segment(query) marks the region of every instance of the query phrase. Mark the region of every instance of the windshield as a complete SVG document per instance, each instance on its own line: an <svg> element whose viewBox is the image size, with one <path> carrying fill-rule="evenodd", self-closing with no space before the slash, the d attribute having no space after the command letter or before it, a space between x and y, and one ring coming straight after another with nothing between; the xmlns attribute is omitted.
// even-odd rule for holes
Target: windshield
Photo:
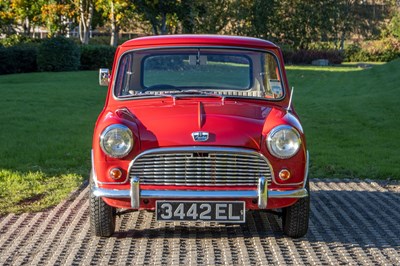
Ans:
<svg viewBox="0 0 400 266"><path fill-rule="evenodd" d="M198 48L176 48L174 49L155 49L132 51L123 55L120 60L114 88L115 95L120 98L173 92L178 93L182 92L205 91L223 95L263 97L275 99L283 98L283 88L279 65L274 55L266 52L232 49Z"/></svg>

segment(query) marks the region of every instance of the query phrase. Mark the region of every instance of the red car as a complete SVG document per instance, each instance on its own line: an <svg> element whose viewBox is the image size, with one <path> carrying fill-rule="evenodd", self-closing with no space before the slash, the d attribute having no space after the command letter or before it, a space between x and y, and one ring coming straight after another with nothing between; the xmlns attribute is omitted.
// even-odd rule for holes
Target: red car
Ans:
<svg viewBox="0 0 400 266"><path fill-rule="evenodd" d="M110 236L114 233L117 209L155 211L156 221L200 221L230 223L245 223L246 211L269 211L282 216L283 233L292 237L300 237L306 234L308 227L310 200L307 175L309 158L302 126L291 104L291 92L286 76L281 49L271 42L255 38L211 35L171 35L139 38L128 41L117 48L111 75L107 69L100 69L100 83L109 87L104 109L97 119L93 137L90 204L91 231L98 236Z"/></svg>

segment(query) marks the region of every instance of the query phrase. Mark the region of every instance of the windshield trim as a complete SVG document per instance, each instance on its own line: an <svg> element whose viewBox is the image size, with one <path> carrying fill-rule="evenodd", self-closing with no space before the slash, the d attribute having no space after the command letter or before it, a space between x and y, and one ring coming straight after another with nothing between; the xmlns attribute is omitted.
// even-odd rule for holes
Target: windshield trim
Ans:
<svg viewBox="0 0 400 266"><path fill-rule="evenodd" d="M117 96L115 90L116 81L120 65L120 61L126 54L131 53L137 51L156 50L191 49L200 49L198 48L207 49L229 49L234 50L253 51L258 52L267 53L273 56L277 63L278 68L280 77L283 77L282 66L279 59L276 54L268 50L262 49L241 47L229 46L180 46L158 47L143 48L131 49L127 50L120 55L117 62L115 72L113 73L112 88L111 87L113 99L119 101L126 101L140 99L156 98L165 97L161 94L149 94L145 96L141 95ZM287 89L284 80L281 80L283 91L282 97L277 99L271 98L260 97L239 95L220 95L226 98L239 98L263 100L270 102L279 102L283 101L286 97L286 91ZM187 97L210 97L206 95L194 95L192 94Z"/></svg>

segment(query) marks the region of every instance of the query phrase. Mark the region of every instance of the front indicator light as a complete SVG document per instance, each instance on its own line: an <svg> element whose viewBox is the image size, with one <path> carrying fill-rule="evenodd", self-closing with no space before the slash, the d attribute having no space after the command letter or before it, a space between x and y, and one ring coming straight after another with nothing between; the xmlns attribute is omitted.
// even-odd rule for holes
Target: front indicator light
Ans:
<svg viewBox="0 0 400 266"><path fill-rule="evenodd" d="M291 174L289 170L285 169L284 169L280 171L279 174L279 178L284 181L288 180L291 176Z"/></svg>
<svg viewBox="0 0 400 266"><path fill-rule="evenodd" d="M112 179L117 180L121 178L122 176L122 171L118 168L114 168L110 170L109 174Z"/></svg>

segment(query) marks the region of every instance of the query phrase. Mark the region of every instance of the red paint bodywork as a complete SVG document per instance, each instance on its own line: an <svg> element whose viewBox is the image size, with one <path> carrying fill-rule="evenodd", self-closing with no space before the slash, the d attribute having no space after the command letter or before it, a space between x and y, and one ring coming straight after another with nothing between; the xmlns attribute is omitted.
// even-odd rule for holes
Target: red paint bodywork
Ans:
<svg viewBox="0 0 400 266"><path fill-rule="evenodd" d="M129 164L138 154L149 149L164 147L195 146L205 145L210 146L246 148L262 153L271 163L275 178L268 189L285 190L302 188L306 169L306 143L301 125L295 111L288 113L286 109L289 103L290 90L284 69L282 53L278 47L270 42L253 38L209 35L169 35L134 39L126 42L117 48L105 106L96 123L93 140L93 165L97 180L106 184L98 183L98 187L110 189L129 189L129 181L127 175ZM113 96L113 83L115 71L119 59L125 52L136 49L167 47L178 47L184 46L195 47L210 46L257 49L268 50L276 55L281 65L285 96L281 101L270 101L258 98L227 98L223 100L215 97L185 97L173 99L169 98L162 98L119 100ZM106 127L117 123L124 124L130 128L134 136L135 145L129 155L121 159L111 158L105 155L99 144L99 136ZM289 159L278 159L270 154L265 144L266 138L271 129L279 125L290 125L297 129L301 136L302 146L299 152L293 157ZM207 187L147 186L141 185L141 189L151 189L240 190L254 190L255 187ZM297 199L268 199L268 209L272 209L284 207L294 204ZM102 198L111 206L122 208L130 208L130 199L118 199ZM191 138L191 133L199 130L210 132L210 139L206 142L196 142ZM109 177L109 170L116 167L123 169L123 178L117 182ZM290 170L292 177L286 182L282 181L277 178L279 171L284 168ZM154 209L154 200L150 199L146 204L142 199L140 207L146 209ZM244 198L247 209L258 209L257 202Z"/></svg>

